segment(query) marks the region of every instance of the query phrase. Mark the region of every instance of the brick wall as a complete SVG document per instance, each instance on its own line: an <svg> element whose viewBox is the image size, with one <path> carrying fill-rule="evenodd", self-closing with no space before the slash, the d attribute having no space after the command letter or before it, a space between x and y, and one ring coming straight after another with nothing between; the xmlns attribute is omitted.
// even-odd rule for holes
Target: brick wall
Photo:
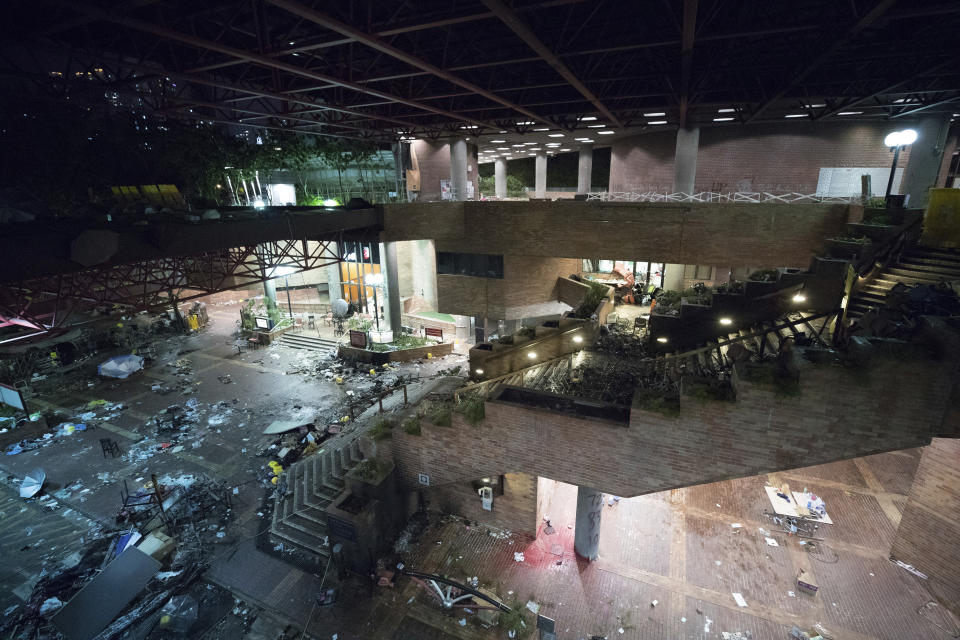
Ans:
<svg viewBox="0 0 960 640"><path fill-rule="evenodd" d="M710 127L701 129L694 191L753 191L815 193L821 167L890 167L892 157L882 140L892 128L886 123L798 123L728 127ZM615 141L611 152L610 191L673 191L675 131L664 131ZM909 148L901 154L899 165L904 168L909 158ZM881 192L885 185L873 185L874 193Z"/></svg>
<svg viewBox="0 0 960 640"><path fill-rule="evenodd" d="M455 413L453 427L435 427L424 419L421 436L394 433L393 449L400 477L411 486L417 482L417 473L429 473L432 484L439 485L500 473L521 471L624 496L631 496L735 477L742 477L928 444L942 417L950 386L936 363L904 357L876 357L866 375L853 376L843 367L803 365L800 396L779 396L772 391L741 382L736 403L701 402L683 399L680 417L673 418L633 408L629 427L488 400L485 421L474 428Z"/></svg>
<svg viewBox="0 0 960 640"><path fill-rule="evenodd" d="M892 556L915 567L929 577L925 584L941 604L960 616L960 536L960 440L935 438L930 446L924 449L891 551Z"/></svg>
<svg viewBox="0 0 960 640"><path fill-rule="evenodd" d="M424 492L430 503L430 508L462 516L470 520L479 521L517 533L535 537L538 524L537 513L537 477L522 473L509 473L504 475L504 493L500 496L495 496L491 512L483 510L480 497L470 482L453 483L438 487L425 488Z"/></svg>
<svg viewBox="0 0 960 640"><path fill-rule="evenodd" d="M574 259L531 257L508 254L504 256L504 279L449 275L437 275L439 312L502 319L515 319L522 316L524 307L557 300L557 278L579 272L581 261Z"/></svg>
<svg viewBox="0 0 960 640"><path fill-rule="evenodd" d="M420 171L421 189L417 200L432 202L441 200L441 180L451 180L450 151L448 140L425 140L419 139L412 142L411 146L417 155ZM473 182L475 198L479 198L478 179L478 169L477 146L473 144L467 143L468 180Z"/></svg>
<svg viewBox="0 0 960 640"><path fill-rule="evenodd" d="M437 250L528 256L581 258L595 256L683 264L765 267L808 267L813 254L822 250L823 238L844 233L847 216L846 205L810 204L699 204L605 203L578 201L551 202L501 202L423 203L384 206L384 241L434 238ZM558 275L568 275L579 268Z"/></svg>

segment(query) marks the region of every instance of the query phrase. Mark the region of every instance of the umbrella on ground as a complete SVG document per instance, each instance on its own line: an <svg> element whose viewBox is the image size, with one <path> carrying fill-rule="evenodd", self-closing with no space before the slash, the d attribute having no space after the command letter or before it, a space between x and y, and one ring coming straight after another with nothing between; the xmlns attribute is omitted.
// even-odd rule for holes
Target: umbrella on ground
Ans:
<svg viewBox="0 0 960 640"><path fill-rule="evenodd" d="M105 361L98 366L98 374L102 376L118 378L125 378L133 373L142 369L144 360L141 356L133 355L121 355L109 359Z"/></svg>
<svg viewBox="0 0 960 640"><path fill-rule="evenodd" d="M39 492L45 480L45 473L43 469L37 468L32 471L24 477L19 490L21 498L28 498L32 497Z"/></svg>

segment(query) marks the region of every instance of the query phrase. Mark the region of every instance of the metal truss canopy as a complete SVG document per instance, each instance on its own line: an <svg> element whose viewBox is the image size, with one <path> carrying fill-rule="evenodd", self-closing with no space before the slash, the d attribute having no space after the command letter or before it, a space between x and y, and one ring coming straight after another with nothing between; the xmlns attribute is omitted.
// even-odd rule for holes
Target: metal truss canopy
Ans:
<svg viewBox="0 0 960 640"><path fill-rule="evenodd" d="M339 258L331 240L311 241L302 239L270 242L249 246L211 251L185 257L167 257L105 267L97 267L60 275L43 277L6 285L0 289L0 326L19 325L44 332L64 327L74 311L81 306L106 304L123 306L135 311L160 308L226 290L248 287L282 275L287 275L339 263Z"/></svg>
<svg viewBox="0 0 960 640"><path fill-rule="evenodd" d="M678 0L651 7L644 3L573 0L470 0L463 2L387 0L249 0L211 5L178 0L84 1L42 0L10 6L6 18L11 27L0 45L0 72L47 86L90 83L104 90L137 93L156 114L317 135L394 140L403 135L433 136L527 131L533 126L572 130L587 116L616 129L646 127L651 113L675 126L712 125L720 107L738 122L784 122L784 117L872 119L952 110L960 94L960 74L951 42L960 27L960 2L931 0L920 5L893 0L813 0L802 3L772 3L761 0Z"/></svg>

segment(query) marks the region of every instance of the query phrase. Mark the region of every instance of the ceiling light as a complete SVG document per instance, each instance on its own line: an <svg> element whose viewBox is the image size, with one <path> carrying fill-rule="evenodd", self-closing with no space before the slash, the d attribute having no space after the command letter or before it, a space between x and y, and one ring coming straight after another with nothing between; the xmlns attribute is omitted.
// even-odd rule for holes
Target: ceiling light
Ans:
<svg viewBox="0 0 960 640"><path fill-rule="evenodd" d="M728 317L723 317L718 319L720 324L725 326L733 324L732 323L732 319Z"/></svg>
<svg viewBox="0 0 960 640"><path fill-rule="evenodd" d="M559 147L561 143L547 143L546 146L549 147Z"/></svg>
<svg viewBox="0 0 960 640"><path fill-rule="evenodd" d="M542 149L538 147L537 148L533 148L527 150L529 151L541 151Z"/></svg>
<svg viewBox="0 0 960 640"><path fill-rule="evenodd" d="M497 150L502 151L509 151L509 147L497 147Z"/></svg>
<svg viewBox="0 0 960 640"><path fill-rule="evenodd" d="M539 144L535 142L526 142L528 143L524 143L523 142L524 146L529 146Z"/></svg>
<svg viewBox="0 0 960 640"><path fill-rule="evenodd" d="M783 117L787 118L801 118L808 117L808 114L788 114Z"/></svg>
<svg viewBox="0 0 960 640"><path fill-rule="evenodd" d="M718 118L713 118L713 121L716 122L732 121L736 118L730 117L720 117Z"/></svg>
<svg viewBox="0 0 960 640"><path fill-rule="evenodd" d="M521 122L517 122L516 125L520 126L531 125L535 124L535 122L531 121L525 121Z"/></svg>
<svg viewBox="0 0 960 640"><path fill-rule="evenodd" d="M597 124L593 125L588 125L588 128L604 128L608 125L602 124Z"/></svg>
<svg viewBox="0 0 960 640"><path fill-rule="evenodd" d="M661 336L656 339L658 343L666 343L668 342L668 338L666 337Z"/></svg>
<svg viewBox="0 0 960 640"><path fill-rule="evenodd" d="M607 130L603 131L599 131L598 134L601 135L611 135L615 133L614 131L610 130Z"/></svg>
<svg viewBox="0 0 960 640"><path fill-rule="evenodd" d="M732 113L736 111L736 109L732 108L721 108L723 109L718 109L718 113Z"/></svg>
<svg viewBox="0 0 960 640"><path fill-rule="evenodd" d="M667 124L667 121L663 120L659 120L661 121L648 121L647 125L658 125Z"/></svg>
<svg viewBox="0 0 960 640"><path fill-rule="evenodd" d="M548 134L548 137L556 138L560 137L564 137L564 134L560 133L556 133L552 134Z"/></svg>
<svg viewBox="0 0 960 640"><path fill-rule="evenodd" d="M578 335L573 337L573 342L578 343L582 343L583 341L583 337Z"/></svg>
<svg viewBox="0 0 960 640"><path fill-rule="evenodd" d="M805 106L808 108L821 108L827 106L824 104L810 104Z"/></svg>
<svg viewBox="0 0 960 640"><path fill-rule="evenodd" d="M531 131L537 132L548 131L551 129L547 128L536 128Z"/></svg>
<svg viewBox="0 0 960 640"><path fill-rule="evenodd" d="M806 300L806 296L801 293L797 293L792 297L792 301L798 303L807 301Z"/></svg>
<svg viewBox="0 0 960 640"><path fill-rule="evenodd" d="M505 130L501 130L499 131L498 132L498 133L503 134L507 133L507 131Z"/></svg>
<svg viewBox="0 0 960 640"><path fill-rule="evenodd" d="M507 141L503 140L490 140L489 142L495 144L504 143Z"/></svg>
<svg viewBox="0 0 960 640"><path fill-rule="evenodd" d="M518 148L526 146L523 144L515 144L510 146L514 147L512 148Z"/></svg>
<svg viewBox="0 0 960 640"><path fill-rule="evenodd" d="M532 351L531 351L527 353L528 358L532 359L536 358L536 353Z"/></svg>
<svg viewBox="0 0 960 640"><path fill-rule="evenodd" d="M646 117L651 117L666 116L665 112L652 112L650 113L644 113L643 115Z"/></svg>
<svg viewBox="0 0 960 640"><path fill-rule="evenodd" d="M595 121L597 118L594 116L585 116L580 118L581 121Z"/></svg>
<svg viewBox="0 0 960 640"><path fill-rule="evenodd" d="M572 150L569 148L563 148L559 150L562 152L568 152Z"/></svg>
<svg viewBox="0 0 960 640"><path fill-rule="evenodd" d="M863 113L862 111L844 111L836 114L836 115L840 116L855 115L859 115Z"/></svg>

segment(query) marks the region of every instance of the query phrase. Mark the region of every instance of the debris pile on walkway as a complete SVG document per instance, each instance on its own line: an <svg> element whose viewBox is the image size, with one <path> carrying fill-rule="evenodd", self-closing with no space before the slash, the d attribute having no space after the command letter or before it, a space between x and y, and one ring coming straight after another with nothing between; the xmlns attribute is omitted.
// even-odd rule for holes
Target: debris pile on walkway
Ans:
<svg viewBox="0 0 960 640"><path fill-rule="evenodd" d="M922 284L914 286L898 283L891 288L882 306L869 309L850 328L850 335L865 337L870 336L889 338L907 339L918 329L920 316L954 317L960 315L960 299L953 284L945 282L935 285Z"/></svg>

